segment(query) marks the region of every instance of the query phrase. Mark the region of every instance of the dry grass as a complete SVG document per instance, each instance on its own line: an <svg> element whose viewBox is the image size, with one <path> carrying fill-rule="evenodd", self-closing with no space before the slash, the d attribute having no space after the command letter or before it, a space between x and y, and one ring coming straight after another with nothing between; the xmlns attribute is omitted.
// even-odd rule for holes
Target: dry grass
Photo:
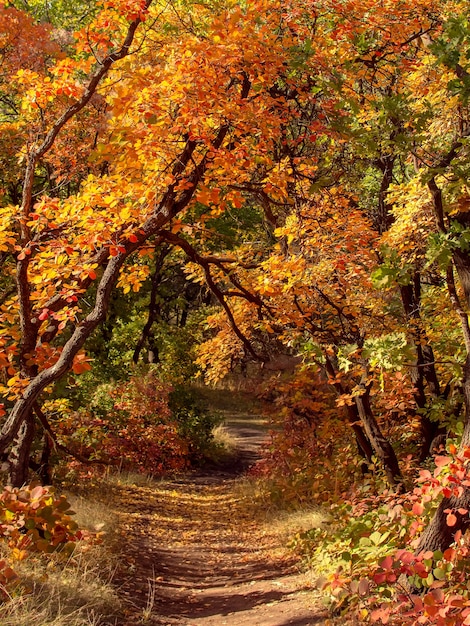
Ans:
<svg viewBox="0 0 470 626"><path fill-rule="evenodd" d="M2 626L95 626L115 623L113 616L120 601L111 585L111 576L109 571L104 571L102 559L102 548L93 550L74 558L63 564L57 561L43 557L33 557L14 565L26 590L24 594L13 597L0 607L0 622Z"/></svg>
<svg viewBox="0 0 470 626"><path fill-rule="evenodd" d="M107 534L113 533L117 522L116 517L110 508L104 488L101 496L98 500L99 493L94 494L96 499L91 499L86 497L73 494L67 494L67 498L75 512L74 518L80 527L93 532L103 532Z"/></svg>
<svg viewBox="0 0 470 626"><path fill-rule="evenodd" d="M94 532L104 533L104 541L97 545L79 544L73 556L64 562L60 555L32 555L25 560L12 563L20 578L23 590L23 594L14 594L11 599L0 606L0 626L110 626L118 623L116 616L120 603L118 595L111 583L116 563L112 547L116 520L105 499L95 501L80 496L67 496L77 513L76 519L80 526ZM8 556L8 550L3 544L2 549L4 557Z"/></svg>
<svg viewBox="0 0 470 626"><path fill-rule="evenodd" d="M314 528L319 528L331 522L328 512L321 507L316 505L293 508L291 503L284 507L278 502L272 502L269 484L263 479L244 477L238 481L235 487L238 498L245 502L245 507L251 510L254 516L269 528L274 534L279 536L281 542L285 544L290 542L296 535Z"/></svg>
<svg viewBox="0 0 470 626"><path fill-rule="evenodd" d="M237 440L235 436L229 432L229 431L224 425L220 425L215 428L213 432L214 438L214 445L223 449L228 456L232 455L235 453L237 446Z"/></svg>
<svg viewBox="0 0 470 626"><path fill-rule="evenodd" d="M330 522L327 515L321 508L306 508L293 511L279 511L271 513L269 523L274 532L282 537L289 540L298 533L302 533L314 528L319 528Z"/></svg>
<svg viewBox="0 0 470 626"><path fill-rule="evenodd" d="M115 623L113 616L119 601L110 583L103 578L102 564L88 553L63 565L57 564L50 566L51 561L47 564L45 559L29 559L17 565L16 569L29 592L14 598L0 607L0 623L4 626L95 626Z"/></svg>
<svg viewBox="0 0 470 626"><path fill-rule="evenodd" d="M256 415L260 413L260 404L253 393L238 391L231 389L219 387L212 387L201 385L194 387L198 394L211 409L221 413L252 414Z"/></svg>
<svg viewBox="0 0 470 626"><path fill-rule="evenodd" d="M157 485L162 480L151 475L137 472L127 471L113 471L107 475L103 481L102 489L107 484L121 486L125 485L143 487L151 487Z"/></svg>

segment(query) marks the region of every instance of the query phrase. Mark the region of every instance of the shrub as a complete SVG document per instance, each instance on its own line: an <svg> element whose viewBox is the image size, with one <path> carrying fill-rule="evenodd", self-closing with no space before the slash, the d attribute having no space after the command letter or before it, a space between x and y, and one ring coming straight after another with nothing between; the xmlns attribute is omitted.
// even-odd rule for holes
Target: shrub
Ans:
<svg viewBox="0 0 470 626"><path fill-rule="evenodd" d="M177 385L171 392L169 396L169 406L176 424L179 435L187 442L191 462L197 462L203 459L210 449L214 440L214 429L223 422L223 417L215 412L207 409L202 400L194 390L182 385Z"/></svg>
<svg viewBox="0 0 470 626"><path fill-rule="evenodd" d="M414 554L417 539L443 497L460 496L470 483L470 449L458 451L453 443L448 443L448 454L436 456L434 471L422 469L418 478L419 486L410 493L402 495L388 494L366 498L361 493L353 500L332 510L335 522L326 529L308 531L296 539L295 546L317 570L323 569L327 599L332 609L344 615L355 615L361 624L388 624L392 626L470 626L470 589L468 583L470 572L470 551L469 538L458 531L454 534L454 544L443 552L437 551ZM456 525L457 515L468 515L467 509L450 509L446 510L448 526Z"/></svg>
<svg viewBox="0 0 470 626"><path fill-rule="evenodd" d="M196 392L181 385L174 388L169 384L161 381L155 369L139 369L126 381L102 385L98 388L88 407L75 411L60 406L58 411L57 401L50 402L45 405L61 441L78 456L120 467L125 470L138 471L153 475L183 470L192 463L200 461L211 446L213 428L221 421L219 417L206 409ZM87 466L75 461L68 461L65 471L56 472L56 476L70 477L79 473L81 477L93 476L98 465Z"/></svg>
<svg viewBox="0 0 470 626"><path fill-rule="evenodd" d="M261 397L268 405L272 427L270 444L265 451L263 461L252 469L254 474L264 477L270 486L273 500L284 503L305 503L314 500L322 502L333 500L352 484L361 461L351 440L351 433L335 403L333 395L329 387L311 372L299 371L293 377L282 382L276 378L267 385Z"/></svg>
<svg viewBox="0 0 470 626"><path fill-rule="evenodd" d="M14 557L20 559L25 558L30 552L51 553L59 550L67 555L71 553L78 541L89 535L80 530L77 524L72 518L73 512L65 496L56 496L52 488L39 486L27 486L20 488L6 487L0 497L0 536L6 540L13 553Z"/></svg>

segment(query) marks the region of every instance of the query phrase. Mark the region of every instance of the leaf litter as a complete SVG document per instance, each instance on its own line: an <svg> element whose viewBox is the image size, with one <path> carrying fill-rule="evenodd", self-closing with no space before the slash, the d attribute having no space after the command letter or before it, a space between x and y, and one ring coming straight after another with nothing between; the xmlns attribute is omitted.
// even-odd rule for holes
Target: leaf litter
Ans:
<svg viewBox="0 0 470 626"><path fill-rule="evenodd" d="M319 608L309 575L301 573L297 559L283 544L283 539L273 525L267 523L253 504L253 497L239 489L240 462L228 468L188 474L177 479L151 482L142 485L115 485L112 489L112 501L120 519L120 562L115 579L125 609L118 626L136 626L143 623L152 626L306 626L327 623L325 613ZM258 428L247 438L247 424L241 429L238 422L228 426L238 437L240 456L246 452L252 461L254 441L261 445L264 436Z"/></svg>

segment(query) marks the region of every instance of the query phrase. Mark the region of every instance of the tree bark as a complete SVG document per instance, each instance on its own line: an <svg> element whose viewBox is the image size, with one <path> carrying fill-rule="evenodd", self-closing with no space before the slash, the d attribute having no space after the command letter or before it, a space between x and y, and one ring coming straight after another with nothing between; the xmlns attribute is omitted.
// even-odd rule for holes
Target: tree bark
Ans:
<svg viewBox="0 0 470 626"><path fill-rule="evenodd" d="M363 386L364 391L362 395L355 397L358 414L364 427L364 430L374 450L375 454L383 466L389 484L394 487L398 485L402 485L402 476L397 457L393 448L389 441L383 434L370 406L369 393L369 389L365 386Z"/></svg>
<svg viewBox="0 0 470 626"><path fill-rule="evenodd" d="M363 395L355 397L355 404L346 406L348 420L355 434L357 443L367 459L371 463L374 453L382 464L389 484L394 487L402 485L402 475L396 454L391 444L383 434L370 406L369 396L370 390L363 384ZM336 373L331 360L327 357L325 361L326 370L330 380L334 380L333 385L340 396L348 392L340 382L336 380Z"/></svg>
<svg viewBox="0 0 470 626"><path fill-rule="evenodd" d="M457 531L465 532L470 526L470 515L466 513L459 513L457 509L470 510L470 489L466 488L460 497L443 498L433 518L421 536L416 552L418 553L430 550L434 551L438 550L443 551L453 543ZM462 452L470 446L470 331L467 311L460 303L453 281L453 270L451 265L448 270L447 283L451 300L460 318L467 354L463 370L463 379L462 384L465 407L465 426L460 445L459 451ZM457 271L464 293L467 307L470 303L470 255L463 249L453 250L452 261ZM432 195L435 214L441 230L445 230L444 221L444 210L442 194L433 177L428 183ZM446 509L451 509L456 517L456 522L452 527L448 527ZM469 216L465 214L460 214L455 218L464 225L469 227Z"/></svg>
<svg viewBox="0 0 470 626"><path fill-rule="evenodd" d="M426 383L431 397L437 398L441 395L440 386L434 364L434 353L422 328L420 311L421 305L421 279L419 273L415 272L412 283L400 286L400 294L404 310L411 329L411 333L416 351L416 363L410 369L410 375L414 388L414 399L417 407L421 412L420 416L421 438L421 445L420 460L422 461L429 455L432 442L438 431L438 422L432 422L424 412L427 402Z"/></svg>
<svg viewBox="0 0 470 626"><path fill-rule="evenodd" d="M137 365L140 354L146 342L150 337L152 327L154 323L158 318L159 314L160 306L157 302L158 291L163 277L162 272L165 259L169 252L169 248L165 246L162 246L156 259L156 265L154 273L152 277L151 286L150 300L148 308L148 318L142 330L141 335L137 343L133 356L133 362ZM152 353L156 353L153 349Z"/></svg>
<svg viewBox="0 0 470 626"><path fill-rule="evenodd" d="M409 370L415 390L414 397L418 410L424 409L427 403L425 384L426 382L432 396L437 398L440 394L440 386L434 364L434 356L433 351L423 331L420 318L421 296L421 278L419 272L415 272L412 281L407 285L400 285L400 294L406 318L410 323L413 339L417 354L417 363ZM390 205L387 199L389 188L393 180L393 173L396 157L392 155L383 155L373 163L382 171L382 177L378 200L378 207L376 223L378 232L382 234L388 231L394 220ZM424 460L429 454L432 441L437 434L438 424L431 421L425 413L421 410L420 417L421 437L422 441L420 456L420 460ZM398 131L397 127L392 133L391 140Z"/></svg>
<svg viewBox="0 0 470 626"><path fill-rule="evenodd" d="M14 487L21 487L28 481L29 467L29 461L32 443L34 438L35 430L34 414L30 413L27 418L23 420L16 436L9 454L8 464L9 466L9 478L8 483Z"/></svg>
<svg viewBox="0 0 470 626"><path fill-rule="evenodd" d="M470 526L470 517L469 513L462 514L458 512L458 509L465 509L470 511L470 489L466 488L462 495L458 497L443 498L439 505L437 510L429 524L421 536L416 552L421 553L429 550L434 551L438 550L443 551L449 547L454 541L454 538L457 531L465 532ZM466 413L466 423L460 446L460 452L470 446L470 355L467 355L464 370L464 379L463 384ZM451 509L457 519L455 526L448 526L446 519L448 514L444 512L448 509Z"/></svg>

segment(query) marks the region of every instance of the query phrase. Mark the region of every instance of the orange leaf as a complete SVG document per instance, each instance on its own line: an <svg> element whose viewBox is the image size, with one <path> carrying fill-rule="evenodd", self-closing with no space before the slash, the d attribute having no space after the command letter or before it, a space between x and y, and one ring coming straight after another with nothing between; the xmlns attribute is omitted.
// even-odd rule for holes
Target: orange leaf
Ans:
<svg viewBox="0 0 470 626"><path fill-rule="evenodd" d="M457 521L457 517L452 513L449 513L447 516L446 521L447 525L451 527L455 525Z"/></svg>
<svg viewBox="0 0 470 626"><path fill-rule="evenodd" d="M413 514L418 515L418 516L423 514L424 508L422 504L418 502L415 502L413 505L412 510Z"/></svg>

